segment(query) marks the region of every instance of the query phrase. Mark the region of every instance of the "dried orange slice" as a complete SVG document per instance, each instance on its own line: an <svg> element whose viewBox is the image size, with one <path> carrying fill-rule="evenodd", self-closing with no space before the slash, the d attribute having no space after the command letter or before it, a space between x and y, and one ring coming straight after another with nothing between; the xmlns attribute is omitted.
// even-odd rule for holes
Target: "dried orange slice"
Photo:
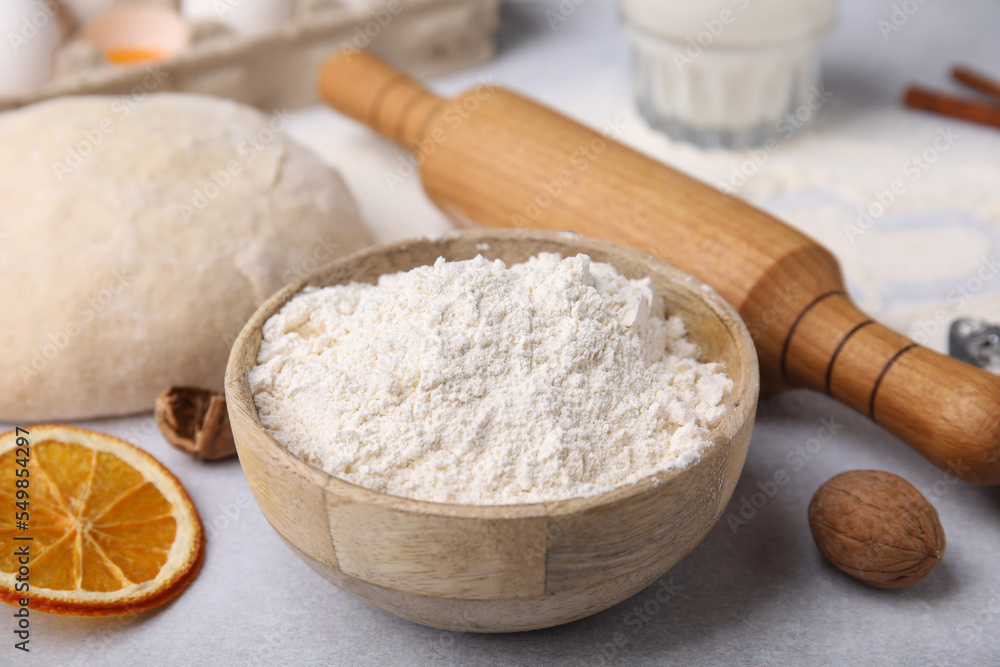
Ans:
<svg viewBox="0 0 1000 667"><path fill-rule="evenodd" d="M102 615L136 613L162 604L177 595L195 577L204 557L204 531L196 510L180 482L153 457L125 441L101 433L60 425L32 426L0 435L0 600L15 605L27 597L29 609L61 614Z"/></svg>

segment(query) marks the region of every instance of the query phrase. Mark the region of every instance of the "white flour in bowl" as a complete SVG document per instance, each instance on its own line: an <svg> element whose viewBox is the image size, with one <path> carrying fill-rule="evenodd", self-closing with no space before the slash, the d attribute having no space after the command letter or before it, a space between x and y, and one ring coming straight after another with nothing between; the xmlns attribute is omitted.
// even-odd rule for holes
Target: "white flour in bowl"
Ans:
<svg viewBox="0 0 1000 667"><path fill-rule="evenodd" d="M701 363L679 316L664 317L665 306L648 279L628 280L611 266L582 255L566 258L544 253L514 266L481 258L436 264L381 277L377 285L358 283L322 288L306 288L266 322L256 368L248 376L262 424L289 451L333 475L368 488L420 500L482 504L525 503L593 495L661 470L690 466L710 444L708 427L723 414L733 384L719 363Z"/></svg>

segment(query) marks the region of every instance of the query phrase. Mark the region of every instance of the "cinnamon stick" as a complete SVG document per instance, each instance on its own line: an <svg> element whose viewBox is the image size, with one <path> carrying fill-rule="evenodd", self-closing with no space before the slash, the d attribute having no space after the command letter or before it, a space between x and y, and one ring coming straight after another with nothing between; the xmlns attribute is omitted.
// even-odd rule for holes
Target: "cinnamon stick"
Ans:
<svg viewBox="0 0 1000 667"><path fill-rule="evenodd" d="M1000 102L1000 82L994 80L988 76L964 66L955 66L952 70L952 74L953 78L972 89L990 96Z"/></svg>
<svg viewBox="0 0 1000 667"><path fill-rule="evenodd" d="M911 87L907 90L904 100L905 105L911 108L929 111L967 121L1000 128L1000 106L993 106L917 87Z"/></svg>

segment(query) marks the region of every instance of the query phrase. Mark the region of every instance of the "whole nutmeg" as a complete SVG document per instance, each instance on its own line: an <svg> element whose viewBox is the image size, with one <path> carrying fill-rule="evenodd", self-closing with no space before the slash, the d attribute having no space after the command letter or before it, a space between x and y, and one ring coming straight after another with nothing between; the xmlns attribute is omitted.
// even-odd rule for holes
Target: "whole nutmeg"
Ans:
<svg viewBox="0 0 1000 667"><path fill-rule="evenodd" d="M821 552L840 570L868 585L879 588L902 588L920 581L940 562L945 548L945 535L936 510L916 488L900 476L888 472L869 470L855 470L839 474L822 485L813 496L809 508L809 521L814 539Z"/></svg>

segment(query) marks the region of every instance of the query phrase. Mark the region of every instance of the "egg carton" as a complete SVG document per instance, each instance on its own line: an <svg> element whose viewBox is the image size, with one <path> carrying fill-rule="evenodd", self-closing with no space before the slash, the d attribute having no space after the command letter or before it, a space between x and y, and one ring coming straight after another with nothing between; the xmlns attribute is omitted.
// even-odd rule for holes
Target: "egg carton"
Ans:
<svg viewBox="0 0 1000 667"><path fill-rule="evenodd" d="M316 75L323 61L337 49L345 45L368 49L418 77L434 76L470 67L491 59L495 50L493 35L498 19L500 0L393 0L395 12L377 12L388 4L350 5L330 0L297 0L292 17L267 33L250 36L237 34L220 22L200 20L189 23L190 40L185 49L162 63L121 66L107 63L96 47L79 42L68 42L56 56L56 75L30 92L0 97L0 111L63 95L109 94L142 97L154 91L185 91L223 96L264 109L304 106L318 101ZM178 0L120 0L119 4L150 4L177 8Z"/></svg>

